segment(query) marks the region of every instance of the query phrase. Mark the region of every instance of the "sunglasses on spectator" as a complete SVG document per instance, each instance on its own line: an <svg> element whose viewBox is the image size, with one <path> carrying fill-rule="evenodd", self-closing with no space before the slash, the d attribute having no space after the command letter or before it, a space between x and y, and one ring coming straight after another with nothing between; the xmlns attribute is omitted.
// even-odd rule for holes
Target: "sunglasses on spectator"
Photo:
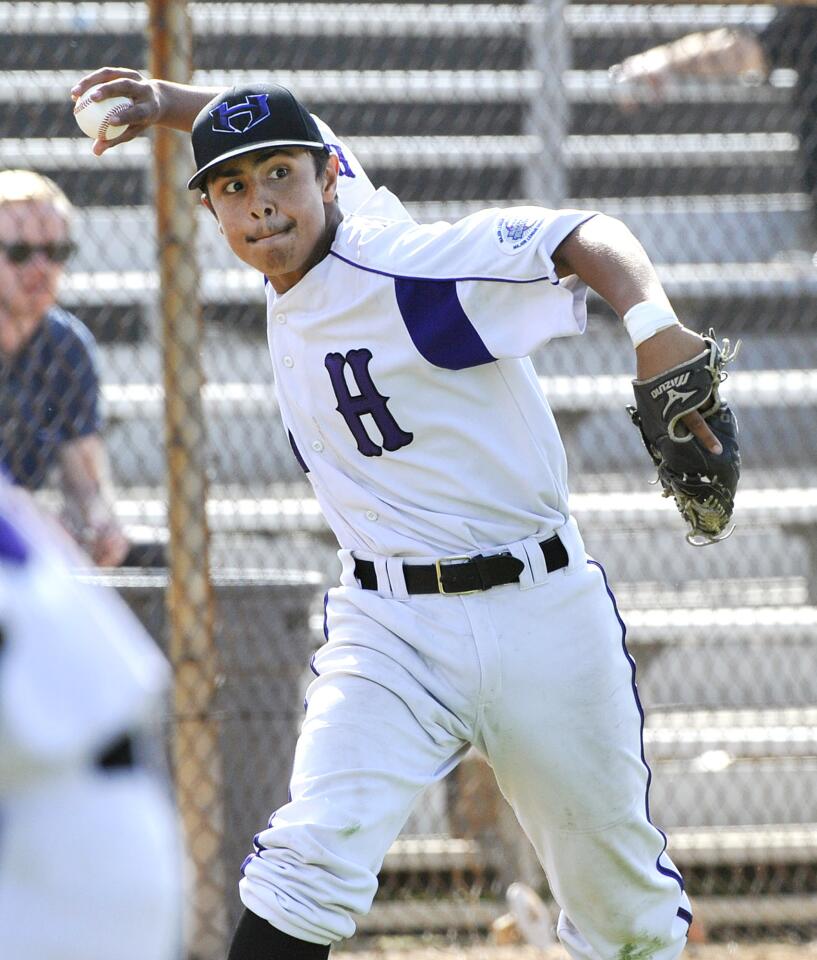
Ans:
<svg viewBox="0 0 817 960"><path fill-rule="evenodd" d="M67 261L76 249L76 245L69 241L39 244L30 244L21 242L6 244L0 242L0 248L11 263L16 264L24 264L37 254L42 254L49 260L55 263L63 263Z"/></svg>

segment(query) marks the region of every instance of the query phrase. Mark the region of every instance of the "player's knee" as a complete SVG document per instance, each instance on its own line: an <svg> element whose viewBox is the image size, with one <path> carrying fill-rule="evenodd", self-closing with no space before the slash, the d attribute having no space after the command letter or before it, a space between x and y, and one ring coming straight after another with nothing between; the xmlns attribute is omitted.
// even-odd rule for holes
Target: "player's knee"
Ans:
<svg viewBox="0 0 817 960"><path fill-rule="evenodd" d="M676 960L684 950L687 938L689 913L681 910L671 916L667 913L661 920L654 916L645 916L641 911L635 910L630 915L619 915L618 922L610 926L593 926L592 922L585 921L582 933L563 912L560 916L557 926L557 936L574 960L596 960L599 956L634 957L648 957L652 960Z"/></svg>

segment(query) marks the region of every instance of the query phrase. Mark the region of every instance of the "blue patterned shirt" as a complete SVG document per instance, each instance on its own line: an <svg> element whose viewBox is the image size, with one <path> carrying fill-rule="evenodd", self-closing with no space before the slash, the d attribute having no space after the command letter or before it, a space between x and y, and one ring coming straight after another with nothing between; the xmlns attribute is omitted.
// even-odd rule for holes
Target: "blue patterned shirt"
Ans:
<svg viewBox="0 0 817 960"><path fill-rule="evenodd" d="M58 307L50 309L29 341L12 357L0 356L0 463L14 483L33 490L43 485L63 443L98 432L100 425L98 398L98 377L95 365L95 343L89 330L73 315Z"/></svg>

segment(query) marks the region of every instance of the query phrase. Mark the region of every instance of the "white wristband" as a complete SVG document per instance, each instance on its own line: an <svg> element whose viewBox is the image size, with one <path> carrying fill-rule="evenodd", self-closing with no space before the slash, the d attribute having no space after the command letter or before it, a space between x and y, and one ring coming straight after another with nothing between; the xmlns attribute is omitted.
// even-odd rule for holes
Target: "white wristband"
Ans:
<svg viewBox="0 0 817 960"><path fill-rule="evenodd" d="M630 308L623 316L624 325L635 347L662 330L673 325L681 325L673 310L664 304L654 301L643 301Z"/></svg>

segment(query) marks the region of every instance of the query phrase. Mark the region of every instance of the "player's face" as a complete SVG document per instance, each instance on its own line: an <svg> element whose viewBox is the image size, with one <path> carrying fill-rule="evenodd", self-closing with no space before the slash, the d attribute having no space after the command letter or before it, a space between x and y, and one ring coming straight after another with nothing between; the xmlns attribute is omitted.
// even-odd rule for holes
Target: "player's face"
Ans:
<svg viewBox="0 0 817 960"><path fill-rule="evenodd" d="M64 214L49 202L38 201L0 203L0 316L7 318L39 319L55 303L69 243L69 226Z"/></svg>
<svg viewBox="0 0 817 960"><path fill-rule="evenodd" d="M338 166L336 158L330 157L325 174L318 179L313 158L307 150L291 148L249 153L227 161L215 169L208 182L210 207L218 219L228 244L240 259L265 274L277 292L286 292L326 255L336 225L334 200Z"/></svg>

